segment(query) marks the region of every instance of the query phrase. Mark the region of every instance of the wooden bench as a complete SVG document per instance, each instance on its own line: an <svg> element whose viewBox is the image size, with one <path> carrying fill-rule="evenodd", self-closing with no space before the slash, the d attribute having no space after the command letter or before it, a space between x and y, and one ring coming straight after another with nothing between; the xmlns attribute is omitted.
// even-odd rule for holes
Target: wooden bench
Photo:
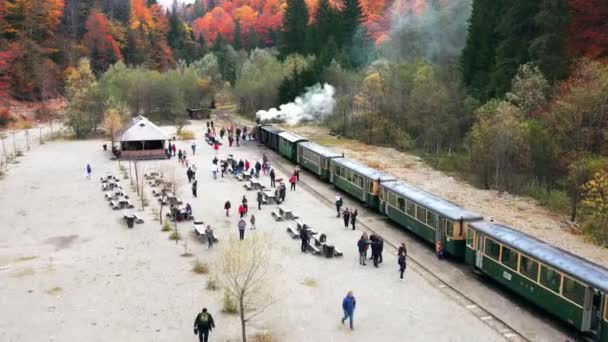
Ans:
<svg viewBox="0 0 608 342"><path fill-rule="evenodd" d="M239 181L243 181L244 179L242 175L243 174L238 174L234 177Z"/></svg>
<svg viewBox="0 0 608 342"><path fill-rule="evenodd" d="M245 189L249 191L254 190L254 189L249 183L245 183L244 186Z"/></svg>
<svg viewBox="0 0 608 342"><path fill-rule="evenodd" d="M335 245L334 248L334 257L341 257L343 256L343 252L339 250Z"/></svg>
<svg viewBox="0 0 608 342"><path fill-rule="evenodd" d="M124 203L126 204L127 208L132 209L134 208L134 205L128 200L127 199Z"/></svg>
<svg viewBox="0 0 608 342"><path fill-rule="evenodd" d="M313 252L313 254L317 255L321 254L321 251L315 246L309 243L308 245L308 249Z"/></svg>
<svg viewBox="0 0 608 342"><path fill-rule="evenodd" d="M120 204L115 200L111 200L110 203L111 208L115 210L121 209L120 208Z"/></svg>
<svg viewBox="0 0 608 342"><path fill-rule="evenodd" d="M274 211L270 214L275 218L276 221L282 221L283 219L283 215L281 215L278 211Z"/></svg>
<svg viewBox="0 0 608 342"><path fill-rule="evenodd" d="M300 236L291 226L287 226L287 230L286 231L290 234L293 239L297 239L301 237Z"/></svg>
<svg viewBox="0 0 608 342"><path fill-rule="evenodd" d="M279 209L279 213L286 219L294 219L292 220L298 219L298 216L294 214L294 212L290 209L280 206L277 208Z"/></svg>

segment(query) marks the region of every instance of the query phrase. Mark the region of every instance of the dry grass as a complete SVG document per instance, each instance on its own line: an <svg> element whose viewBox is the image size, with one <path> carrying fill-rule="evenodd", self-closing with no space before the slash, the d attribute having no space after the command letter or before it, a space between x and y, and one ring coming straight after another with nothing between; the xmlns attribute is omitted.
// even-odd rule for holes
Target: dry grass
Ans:
<svg viewBox="0 0 608 342"><path fill-rule="evenodd" d="M166 218L162 227L161 231L166 232L171 231L173 230L171 225L170 220L167 219Z"/></svg>
<svg viewBox="0 0 608 342"><path fill-rule="evenodd" d="M182 129L180 133L178 134L178 138L181 140L193 140L195 139L195 135L194 132L191 131L186 129Z"/></svg>
<svg viewBox="0 0 608 342"><path fill-rule="evenodd" d="M224 291L224 296L222 300L222 312L230 314L237 314L238 312L238 304L235 298L227 291Z"/></svg>
<svg viewBox="0 0 608 342"><path fill-rule="evenodd" d="M53 296L58 297L62 295L63 293L63 289L60 287L54 287L54 288L47 290L46 293Z"/></svg>
<svg viewBox="0 0 608 342"><path fill-rule="evenodd" d="M206 287L208 290L215 291L219 289L219 282L217 278L218 277L212 276L208 279Z"/></svg>
<svg viewBox="0 0 608 342"><path fill-rule="evenodd" d="M201 262L197 259L193 262L193 266L192 271L198 274L208 274L209 272L209 265L206 263Z"/></svg>
<svg viewBox="0 0 608 342"><path fill-rule="evenodd" d="M181 234L177 231L174 231L169 235L169 239L174 241L178 241L182 239L182 238Z"/></svg>
<svg viewBox="0 0 608 342"><path fill-rule="evenodd" d="M302 284L309 287L316 287L317 285L317 281L315 279L311 278L305 278Z"/></svg>

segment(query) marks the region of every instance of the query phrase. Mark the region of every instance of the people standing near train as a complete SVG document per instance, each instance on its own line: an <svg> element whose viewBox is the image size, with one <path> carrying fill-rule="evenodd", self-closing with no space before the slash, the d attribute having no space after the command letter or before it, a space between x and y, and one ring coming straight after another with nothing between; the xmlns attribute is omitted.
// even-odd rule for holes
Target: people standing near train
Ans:
<svg viewBox="0 0 608 342"><path fill-rule="evenodd" d="M269 172L271 183L271 187L274 188L276 186L275 181L275 174L274 169L270 169L270 174Z"/></svg>
<svg viewBox="0 0 608 342"><path fill-rule="evenodd" d="M290 187L291 191L295 191L296 189L296 183L298 180L296 175L294 171L294 174L290 177L289 181L290 183Z"/></svg>
<svg viewBox="0 0 608 342"><path fill-rule="evenodd" d="M383 261L383 253L384 241L382 237L383 236L377 235L378 247L378 256L379 262L377 263L382 263Z"/></svg>
<svg viewBox="0 0 608 342"><path fill-rule="evenodd" d="M356 219L358 215L358 211L359 210L355 209L350 213L350 219L352 227L352 230L355 230Z"/></svg>
<svg viewBox="0 0 608 342"><path fill-rule="evenodd" d="M400 279L403 280L403 276L406 269L406 263L407 251L405 247L405 244L401 243L403 244L399 247L398 258L398 262L400 275Z"/></svg>
<svg viewBox="0 0 608 342"><path fill-rule="evenodd" d="M359 240L357 244L359 255L359 261L360 265L366 265L366 250L367 242L365 238L365 235L362 235Z"/></svg>
<svg viewBox="0 0 608 342"><path fill-rule="evenodd" d="M343 204L343 200L341 195L338 193L337 192L336 197L335 204L337 212L337 216L336 217L340 218L340 210Z"/></svg>
<svg viewBox="0 0 608 342"><path fill-rule="evenodd" d="M224 207L225 212L226 210L226 216L229 217L229 210L231 209L231 205L230 201L226 201Z"/></svg>
<svg viewBox="0 0 608 342"><path fill-rule="evenodd" d="M244 240L244 236L246 227L246 223L244 219L241 218L238 223L239 237L240 240Z"/></svg>
<svg viewBox="0 0 608 342"><path fill-rule="evenodd" d="M261 190L258 190L257 195L258 210L261 210L261 206L263 201L263 194Z"/></svg>
<svg viewBox="0 0 608 342"><path fill-rule="evenodd" d="M350 212L348 208L345 208L342 214L343 215L343 219L345 228L348 228L350 220Z"/></svg>
<svg viewBox="0 0 608 342"><path fill-rule="evenodd" d="M296 177L298 182L300 181L300 175L301 169L299 164L300 163L296 164L296 166L294 170L294 173Z"/></svg>

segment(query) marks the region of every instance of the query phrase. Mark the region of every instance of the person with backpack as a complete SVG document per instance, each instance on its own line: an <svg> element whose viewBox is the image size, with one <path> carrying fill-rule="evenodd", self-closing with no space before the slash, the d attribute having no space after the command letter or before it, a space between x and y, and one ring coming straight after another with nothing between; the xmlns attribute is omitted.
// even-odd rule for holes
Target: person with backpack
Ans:
<svg viewBox="0 0 608 342"><path fill-rule="evenodd" d="M340 218L340 210L343 204L343 200L341 195L339 194L340 193L336 194L336 199L335 204L337 212L337 216L336 217Z"/></svg>
<svg viewBox="0 0 608 342"><path fill-rule="evenodd" d="M407 251L404 244L401 244L403 245L399 248L398 257L398 261L400 276L400 278L403 282L403 276L406 269L406 263Z"/></svg>
<svg viewBox="0 0 608 342"><path fill-rule="evenodd" d="M230 201L226 201L224 207L225 212L226 210L226 216L229 217L229 211L231 207L231 205Z"/></svg>
<svg viewBox="0 0 608 342"><path fill-rule="evenodd" d="M342 306L344 312L344 316L341 321L343 325L347 318L349 319L350 327L351 330L354 330L353 323L353 318L354 312L356 305L356 301L352 291L347 292L347 296L343 299Z"/></svg>
<svg viewBox="0 0 608 342"><path fill-rule="evenodd" d="M197 314L194 323L194 333L199 335L199 342L208 342L209 336L210 331L215 328L215 324L212 316L208 312L206 308L203 308L201 312Z"/></svg>

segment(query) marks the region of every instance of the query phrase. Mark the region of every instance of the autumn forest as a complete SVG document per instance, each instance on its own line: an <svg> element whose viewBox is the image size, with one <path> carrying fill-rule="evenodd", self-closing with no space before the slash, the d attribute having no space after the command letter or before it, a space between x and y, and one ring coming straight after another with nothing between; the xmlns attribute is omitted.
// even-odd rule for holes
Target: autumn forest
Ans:
<svg viewBox="0 0 608 342"><path fill-rule="evenodd" d="M35 119L42 121L61 117L78 138L96 133L110 114L122 121L141 113L155 120L184 124L186 107L210 108L218 103L235 105L240 114L253 118L256 112L291 101L316 83L327 83L336 88L334 112L322 122L337 134L375 144L416 152L434 166L483 188L529 195L554 211L567 215L598 243L608 244L608 69L608 2L599 0L199 0L186 4L176 1L167 8L152 0L0 0L0 126L14 126L22 119L11 113L9 101L42 102ZM59 113L50 112L44 105L49 99L65 99L66 107Z"/></svg>

